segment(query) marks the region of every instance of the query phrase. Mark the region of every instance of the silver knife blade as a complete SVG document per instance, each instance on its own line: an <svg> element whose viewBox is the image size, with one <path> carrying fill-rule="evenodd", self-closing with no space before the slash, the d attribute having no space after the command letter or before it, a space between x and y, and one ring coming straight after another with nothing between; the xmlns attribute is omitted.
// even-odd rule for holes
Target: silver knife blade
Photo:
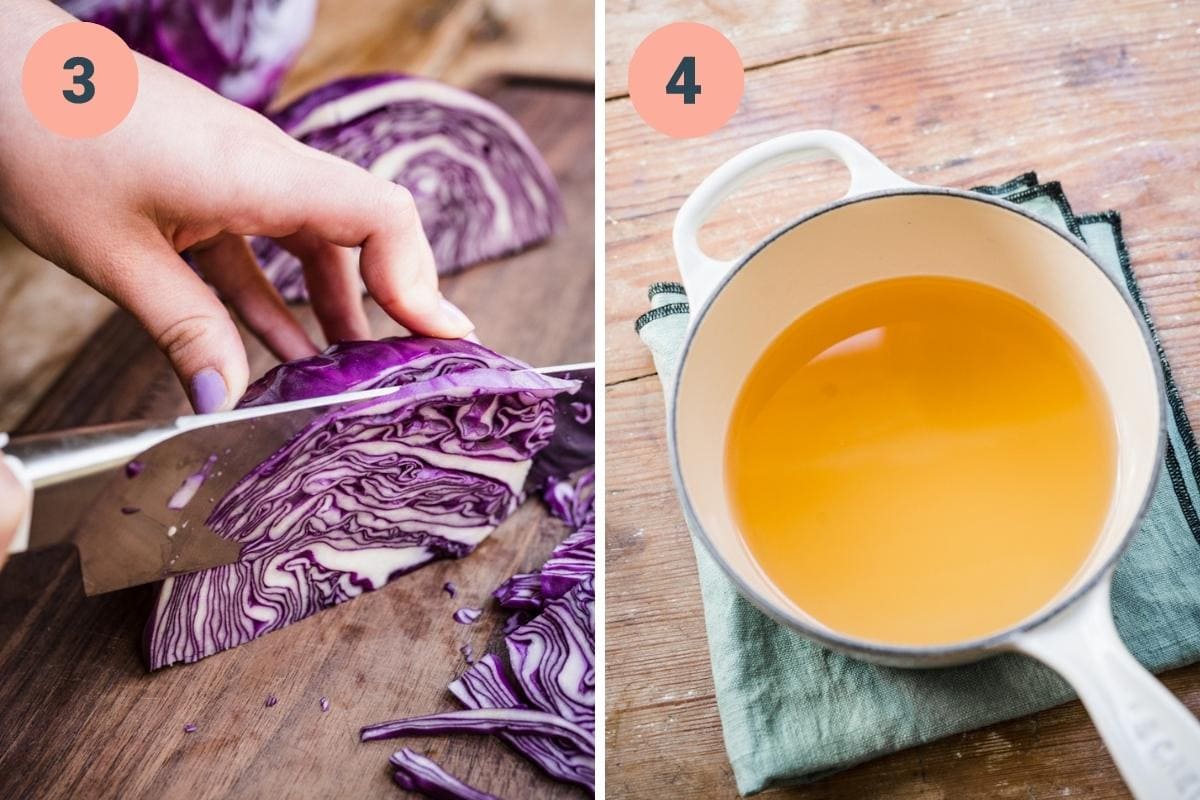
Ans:
<svg viewBox="0 0 1200 800"><path fill-rule="evenodd" d="M31 549L70 540L79 548L85 594L93 595L236 561L240 545L217 535L204 523L214 506L242 477L285 444L298 431L331 408L389 394L394 387L342 395L335 401L304 401L210 415L182 417L169 424L183 431L137 456L145 466L136 478L127 477L123 462L94 475L40 489L35 494L30 541ZM166 505L185 480L202 469L210 457L215 457L208 474L184 509L172 510ZM536 369L540 374L581 377L593 364L574 364Z"/></svg>

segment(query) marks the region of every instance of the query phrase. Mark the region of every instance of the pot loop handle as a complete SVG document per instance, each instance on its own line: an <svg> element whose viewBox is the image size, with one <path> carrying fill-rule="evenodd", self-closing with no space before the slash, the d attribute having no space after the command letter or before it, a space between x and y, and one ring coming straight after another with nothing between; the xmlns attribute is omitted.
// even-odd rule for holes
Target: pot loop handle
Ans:
<svg viewBox="0 0 1200 800"><path fill-rule="evenodd" d="M703 253L698 241L699 230L718 206L744 182L789 163L831 156L842 162L850 171L850 183L846 198L873 191L907 187L916 185L895 174L861 144L844 134L829 130L812 130L786 134L754 145L728 160L709 175L692 193L680 208L673 231L674 251L692 309L702 308L724 278L738 262L714 259Z"/></svg>
<svg viewBox="0 0 1200 800"><path fill-rule="evenodd" d="M1190 710L1136 660L1122 642L1115 627L1110 602L1112 575L1111 568L1093 589L1046 622L1016 636L1012 648L1033 657L1054 669L1071 684L1084 704L1133 796L1139 800L1195 800L1200 797L1200 723Z"/></svg>

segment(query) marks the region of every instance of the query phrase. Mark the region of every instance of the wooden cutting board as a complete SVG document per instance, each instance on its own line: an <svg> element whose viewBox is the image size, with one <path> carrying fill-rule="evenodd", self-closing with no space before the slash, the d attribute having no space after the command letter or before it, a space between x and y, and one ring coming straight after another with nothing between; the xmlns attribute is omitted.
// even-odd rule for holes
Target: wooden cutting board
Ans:
<svg viewBox="0 0 1200 800"><path fill-rule="evenodd" d="M511 574L537 567L564 533L563 527L530 501L466 560L434 563L382 589L195 664L147 674L138 649L154 591L145 586L92 598L83 597L74 548L60 548L14 557L0 575L0 798L398 797L386 759L401 744L425 753L464 780L499 796L514 798L586 797L586 793L552 781L497 739L463 736L361 744L357 732L366 723L458 707L445 688L465 667L459 647L470 642L476 654L503 648L499 628L505 616L489 601L491 590ZM568 228L542 247L444 280L444 293L474 318L482 342L538 366L594 359L593 95L590 89L528 83L497 86L491 97L521 122L558 177L566 205ZM19 428L22 433L93 423L186 412L186 400L164 358L127 314L117 313L104 324ZM450 615L467 604L487 609L475 626L457 625ZM259 346L250 347L252 374L260 374L275 362ZM401 330L371 307L376 336ZM440 589L447 580L459 586L453 601ZM274 708L263 705L269 693L279 698ZM310 314L301 309L307 327L316 331ZM327 714L319 709L322 696L331 704Z"/></svg>

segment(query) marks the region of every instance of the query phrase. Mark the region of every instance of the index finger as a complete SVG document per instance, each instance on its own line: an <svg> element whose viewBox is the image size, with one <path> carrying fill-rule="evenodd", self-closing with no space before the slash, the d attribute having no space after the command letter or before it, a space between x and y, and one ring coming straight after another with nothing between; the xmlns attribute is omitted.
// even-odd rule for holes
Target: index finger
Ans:
<svg viewBox="0 0 1200 800"><path fill-rule="evenodd" d="M423 232L416 206L407 190L345 161L302 155L289 146L285 151L286 173L264 180L260 170L252 191L240 193L243 203L241 218L250 220L253 230L243 231L278 238L304 231L336 245L360 248L360 272L370 294L389 316L415 333L447 338L465 337L474 328L464 314L441 297L431 248Z"/></svg>

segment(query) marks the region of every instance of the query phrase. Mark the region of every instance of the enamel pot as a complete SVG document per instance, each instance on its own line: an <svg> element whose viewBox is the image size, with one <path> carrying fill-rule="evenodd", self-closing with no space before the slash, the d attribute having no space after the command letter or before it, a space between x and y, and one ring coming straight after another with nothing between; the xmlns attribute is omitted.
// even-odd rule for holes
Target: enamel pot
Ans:
<svg viewBox="0 0 1200 800"><path fill-rule="evenodd" d="M1143 318L1081 243L1010 202L971 192L917 185L897 176L855 140L829 130L788 134L759 144L728 160L701 183L682 206L673 229L675 253L692 308L669 415L669 451L678 491L691 528L747 598L782 624L827 647L859 659L899 667L939 667L975 661L1000 652L1020 652L1044 662L1070 682L1086 706L1131 790L1140 800L1200 799L1200 722L1128 652L1117 634L1110 606L1111 578L1124 548L1139 529L1156 482L1164 444L1164 390L1155 348ZM724 476L725 440L737 394L759 356L787 326L818 303L865 283L909 275L942 276L978 281L1018 296L1044 312L1077 344L1097 373L1113 411L1118 443L1117 478L1106 525L1084 568L1047 605L1010 628L983 638L933 647L898 646L847 636L822 624L786 597L755 563L736 526ZM696 235L712 211L744 181L796 161L830 156L842 161L851 175L848 195L782 228L736 261L718 261L702 253Z"/></svg>

